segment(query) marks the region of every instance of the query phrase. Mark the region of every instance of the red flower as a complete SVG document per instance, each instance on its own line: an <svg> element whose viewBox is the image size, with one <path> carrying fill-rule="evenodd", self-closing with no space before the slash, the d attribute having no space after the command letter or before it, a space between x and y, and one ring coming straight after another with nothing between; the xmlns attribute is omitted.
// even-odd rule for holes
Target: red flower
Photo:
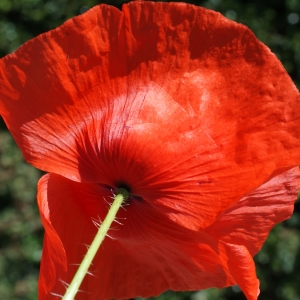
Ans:
<svg viewBox="0 0 300 300"><path fill-rule="evenodd" d="M300 98L298 92L278 60L245 26L229 21L217 13L187 4L175 3L134 2L123 6L122 12L112 7L101 5L28 42L15 52L0 60L0 112L27 160L35 166L50 173L39 181L38 201L42 219L46 231L39 284L40 299L54 299L53 294L63 294L65 290L64 282L69 283L96 231L93 221L102 219L107 212L112 190L125 186L131 194L126 210L117 213L122 225L116 223L117 231L109 231L114 240L106 238L89 271L94 275L85 278L77 299L105 299L157 295L167 289L180 290L194 290L239 284L249 300L257 299L259 289L252 257L261 247L272 227L291 215L299 184L298 166L300 159Z"/></svg>

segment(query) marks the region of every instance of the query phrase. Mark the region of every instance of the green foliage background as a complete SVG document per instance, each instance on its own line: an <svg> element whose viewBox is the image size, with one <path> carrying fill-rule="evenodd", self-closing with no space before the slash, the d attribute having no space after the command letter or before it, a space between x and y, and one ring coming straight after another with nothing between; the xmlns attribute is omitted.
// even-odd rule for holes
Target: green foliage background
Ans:
<svg viewBox="0 0 300 300"><path fill-rule="evenodd" d="M25 300L37 299L37 281L42 248L43 230L38 214L36 202L36 184L41 173L24 162L21 154L2 121L0 128L0 300L20 299ZM227 17L244 24L251 28L260 40L267 44L279 58L299 88L300 84L300 0L210 0L208 1L190 1L190 3L203 6L220 12ZM95 0L83 0L79 1L63 0L0 0L0 57L13 51L29 39L41 33L57 27L67 19L84 12L94 5L101 3L107 3L121 8L122 0L100 2ZM261 293L260 300L300 300L300 207L297 201L295 211L291 219L275 227L262 250L256 257L257 272L261 282ZM164 300L237 300L245 298L237 287L219 290L213 289L191 293L187 292L180 293L167 292L155 299Z"/></svg>

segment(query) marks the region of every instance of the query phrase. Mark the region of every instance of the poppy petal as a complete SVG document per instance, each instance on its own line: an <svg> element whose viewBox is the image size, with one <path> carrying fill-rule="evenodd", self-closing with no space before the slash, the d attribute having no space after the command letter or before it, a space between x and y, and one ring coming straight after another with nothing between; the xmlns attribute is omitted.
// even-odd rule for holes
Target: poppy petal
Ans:
<svg viewBox="0 0 300 300"><path fill-rule="evenodd" d="M103 89L115 91L115 87L110 89L108 81L109 76L105 67L106 62L105 53L109 53L116 59L115 55L118 49L116 43L110 47L110 36L116 37L122 20L120 10L105 5L91 10L89 14L68 21L60 27L44 34L26 43L17 51L1 60L0 66L1 95L0 112L8 127L22 151L25 158L36 167L46 171L52 171L77 180L81 178L78 171L78 153L74 139L79 134L77 130L79 125L85 122L86 115L80 118L84 108L88 107L90 103L85 103L84 97L99 84L101 86L91 100L93 104L87 113L94 108L101 107L101 103L105 103L108 97Z"/></svg>
<svg viewBox="0 0 300 300"><path fill-rule="evenodd" d="M205 233L189 230L173 222L152 207L148 203L131 197L125 207L118 212L117 221L109 232L112 239L107 237L98 252L90 269L91 274L84 279L76 299L86 299L87 295L92 299L122 299L140 296L145 297L157 295L168 289L177 290L195 290L213 287L222 287L239 284L247 296L249 300L257 299L252 295L257 294L258 284L255 274L255 267L245 247L220 242ZM39 299L52 299L56 295L63 295L66 288L65 284L70 282L86 250L85 245L89 245L97 231L93 223L93 219L100 223L107 211L110 191L96 184L74 182L58 175L48 174L43 177L39 183L38 202L46 232L42 260L42 265L39 283ZM50 252L55 248L55 256Z"/></svg>
<svg viewBox="0 0 300 300"><path fill-rule="evenodd" d="M194 230L208 226L229 206L273 176L299 164L300 128L300 98L299 93L280 63L267 47L260 43L245 26L230 21L215 12L183 3L157 3L144 1L125 4L122 12L105 5L97 6L86 13L68 21L58 28L29 41L18 50L0 61L0 77L1 93L0 112L27 160L38 168L58 174L76 181L95 182L115 188L119 181L128 181L137 195L154 203L174 221Z"/></svg>
<svg viewBox="0 0 300 300"><path fill-rule="evenodd" d="M252 257L246 247L240 245L236 245L225 243L228 260L229 270L236 282L244 293L248 300L256 300L260 292L259 287L259 282L256 276L255 269L255 265Z"/></svg>
<svg viewBox="0 0 300 300"><path fill-rule="evenodd" d="M287 219L292 215L295 201L296 201L300 185L300 172L298 167L297 167L275 177L241 199L223 212L222 214L212 225L205 229L205 232L217 239L229 243L233 243L245 246L253 257L259 250L260 250L270 231L275 225Z"/></svg>
<svg viewBox="0 0 300 300"><path fill-rule="evenodd" d="M68 180L61 176L53 174L47 174L42 177L38 184L38 203L43 225L45 229L45 235L39 282L39 296L42 300L52 296L64 294L66 286L66 282L70 283L72 278L68 272L76 270L86 252L86 248L92 241L97 231L93 221L97 222L107 214L109 204L102 199L106 198L110 199L112 192L106 188L96 184L80 183Z"/></svg>

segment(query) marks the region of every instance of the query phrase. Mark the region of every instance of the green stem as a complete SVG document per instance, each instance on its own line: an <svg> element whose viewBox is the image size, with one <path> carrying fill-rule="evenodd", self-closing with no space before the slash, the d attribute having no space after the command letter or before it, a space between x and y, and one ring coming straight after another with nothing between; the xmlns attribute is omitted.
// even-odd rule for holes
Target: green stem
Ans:
<svg viewBox="0 0 300 300"><path fill-rule="evenodd" d="M129 194L125 189L119 188L113 202L109 210L94 239L88 250L77 271L64 296L62 299L65 300L73 300L88 270L90 265L107 233L111 225L114 220L119 209L124 201L126 201L129 196Z"/></svg>

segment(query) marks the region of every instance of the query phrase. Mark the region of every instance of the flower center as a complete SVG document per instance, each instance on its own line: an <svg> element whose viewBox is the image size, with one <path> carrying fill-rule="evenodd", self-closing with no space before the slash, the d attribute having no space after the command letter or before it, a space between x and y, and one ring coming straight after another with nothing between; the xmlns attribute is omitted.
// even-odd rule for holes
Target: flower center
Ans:
<svg viewBox="0 0 300 300"><path fill-rule="evenodd" d="M127 199L131 200L129 199L134 199L139 201L143 201L143 198L137 195L132 194L132 190L131 186L127 183L123 181L117 181L115 185L117 189L125 189L129 194L129 198Z"/></svg>
<svg viewBox="0 0 300 300"><path fill-rule="evenodd" d="M122 181L117 181L115 185L117 189L122 189L120 188L127 190L130 195L132 191L132 190L131 186L127 183Z"/></svg>

